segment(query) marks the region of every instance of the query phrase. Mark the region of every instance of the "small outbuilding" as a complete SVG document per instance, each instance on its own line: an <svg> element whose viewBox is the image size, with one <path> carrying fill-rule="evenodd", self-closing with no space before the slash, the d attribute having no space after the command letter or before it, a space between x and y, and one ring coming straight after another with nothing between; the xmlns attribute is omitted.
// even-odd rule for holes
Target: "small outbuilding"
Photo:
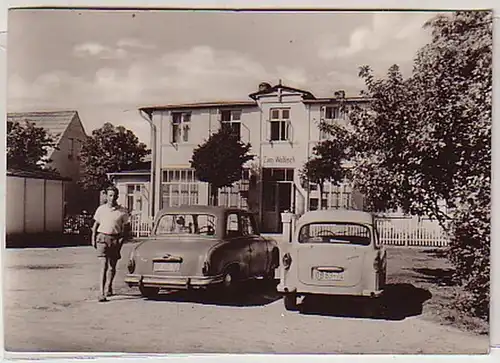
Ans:
<svg viewBox="0 0 500 363"><path fill-rule="evenodd" d="M65 191L66 185L70 183L71 179L49 171L39 170L31 171L7 169L6 192L6 232L7 238L18 237L35 234L63 234L63 228L65 197Z"/></svg>

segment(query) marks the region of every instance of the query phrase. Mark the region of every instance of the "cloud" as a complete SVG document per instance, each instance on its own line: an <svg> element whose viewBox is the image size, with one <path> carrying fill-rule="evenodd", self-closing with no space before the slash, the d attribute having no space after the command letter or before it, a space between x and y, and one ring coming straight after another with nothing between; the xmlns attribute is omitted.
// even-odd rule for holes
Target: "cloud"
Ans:
<svg viewBox="0 0 500 363"><path fill-rule="evenodd" d="M207 46L202 45L169 52L156 57L128 58L116 66L102 66L96 70L90 78L64 71L56 70L43 74L30 82L13 73L9 79L8 101L10 110L43 109L78 109L86 128L91 130L107 121L118 123L126 122L126 126L132 128L137 134L148 135L138 127L145 127L137 112L139 106L218 100L246 100L249 93L256 91L259 83L265 81L276 84L280 78L284 84L297 87L306 87L307 75L303 69L285 65L265 66L248 55L230 50L218 50ZM105 52L102 47L86 47L87 54L97 57ZM128 110L126 117L122 114L124 110Z"/></svg>
<svg viewBox="0 0 500 363"><path fill-rule="evenodd" d="M87 56L95 57L101 59L123 59L127 56L128 52L124 49L105 46L99 43L92 42L89 42L77 45L76 45L73 50L74 55L78 57L89 57Z"/></svg>
<svg viewBox="0 0 500 363"><path fill-rule="evenodd" d="M319 41L318 50L318 56L322 59L326 60L348 58L359 54L392 49L397 52L397 48L402 42L410 43L411 46L419 46L424 38L425 34L422 30L423 24L435 14L429 13L390 13L381 12L373 14L369 25L359 27L353 30L349 37L347 44L342 45L336 36L326 36Z"/></svg>
<svg viewBox="0 0 500 363"><path fill-rule="evenodd" d="M157 47L153 45L148 43L145 43L135 38L126 38L119 40L117 43L117 47L122 48L129 48L148 49L154 49Z"/></svg>

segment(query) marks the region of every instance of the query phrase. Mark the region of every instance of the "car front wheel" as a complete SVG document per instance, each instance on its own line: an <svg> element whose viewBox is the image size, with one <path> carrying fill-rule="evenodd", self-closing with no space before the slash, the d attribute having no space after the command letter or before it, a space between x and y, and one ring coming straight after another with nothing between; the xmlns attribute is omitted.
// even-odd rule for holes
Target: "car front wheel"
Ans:
<svg viewBox="0 0 500 363"><path fill-rule="evenodd" d="M296 311L297 309L297 297L295 293L286 293L283 298L284 302L285 309L288 311Z"/></svg>

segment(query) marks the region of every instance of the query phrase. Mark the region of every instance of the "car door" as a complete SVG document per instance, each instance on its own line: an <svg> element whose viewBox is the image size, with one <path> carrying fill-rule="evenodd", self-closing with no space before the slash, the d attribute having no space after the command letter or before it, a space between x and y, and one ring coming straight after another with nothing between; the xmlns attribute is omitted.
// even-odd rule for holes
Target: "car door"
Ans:
<svg viewBox="0 0 500 363"><path fill-rule="evenodd" d="M241 218L243 235L246 237L249 243L251 256L250 265L250 276L262 276L267 272L268 260L268 244L266 240L257 233L255 221L253 217L250 213L242 213Z"/></svg>
<svg viewBox="0 0 500 363"><path fill-rule="evenodd" d="M241 214L236 211L230 211L226 213L225 234L225 238L228 242L226 249L226 264L234 263L238 263L242 276L240 277L244 278L249 276L251 263L251 247L247 236L244 236L242 232Z"/></svg>

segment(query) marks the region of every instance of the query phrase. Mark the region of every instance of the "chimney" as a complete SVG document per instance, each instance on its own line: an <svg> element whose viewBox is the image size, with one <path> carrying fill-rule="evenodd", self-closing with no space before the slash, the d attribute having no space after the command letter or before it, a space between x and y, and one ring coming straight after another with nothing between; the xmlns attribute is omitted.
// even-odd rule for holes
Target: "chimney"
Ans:
<svg viewBox="0 0 500 363"><path fill-rule="evenodd" d="M259 84L259 92L264 92L270 89L271 87L271 85L270 84L266 82L263 82Z"/></svg>
<svg viewBox="0 0 500 363"><path fill-rule="evenodd" d="M339 91L335 91L334 94L335 98L345 98L345 91L343 90L337 90Z"/></svg>

